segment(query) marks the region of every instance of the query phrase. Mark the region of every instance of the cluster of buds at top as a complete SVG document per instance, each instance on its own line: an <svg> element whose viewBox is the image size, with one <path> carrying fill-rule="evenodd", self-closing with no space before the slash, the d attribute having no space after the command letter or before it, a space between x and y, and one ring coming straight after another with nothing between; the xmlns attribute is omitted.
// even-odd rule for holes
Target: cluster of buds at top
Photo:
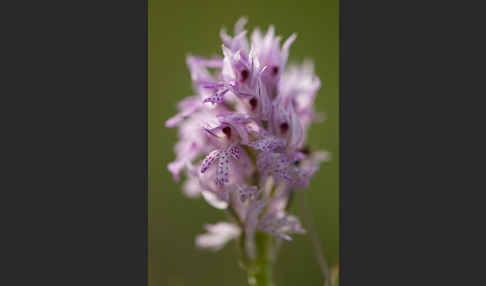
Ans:
<svg viewBox="0 0 486 286"><path fill-rule="evenodd" d="M228 209L236 222L222 222L206 226L207 233L197 236L196 243L199 247L219 249L229 240L244 234L246 251L249 256L254 256L254 236L256 231L263 231L283 240L291 240L289 234L305 232L298 219L286 212L291 193L298 189L308 188L310 177L319 169L319 163L326 159L326 152L312 151L305 145L307 131L310 124L320 118L314 109L314 100L320 85L320 79L315 75L312 63L306 60L303 65L286 67L290 47L296 38L294 33L280 46L281 37L275 35L273 26L263 35L258 28L254 30L248 42L245 26L247 20L243 18L236 23L233 37L221 30L223 57L205 58L189 55L187 61L195 92L195 96L187 97L178 104L179 113L166 122L166 127L178 127L179 140L175 146L176 159L167 166L177 181L184 172L186 179L182 189L188 197L203 197L211 205L220 209Z"/></svg>

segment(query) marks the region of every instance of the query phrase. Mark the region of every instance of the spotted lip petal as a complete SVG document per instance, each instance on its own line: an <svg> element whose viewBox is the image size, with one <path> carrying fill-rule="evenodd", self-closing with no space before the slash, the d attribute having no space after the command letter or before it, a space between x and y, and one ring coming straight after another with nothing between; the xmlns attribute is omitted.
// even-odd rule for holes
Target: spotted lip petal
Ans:
<svg viewBox="0 0 486 286"><path fill-rule="evenodd" d="M224 96L229 90L229 88L228 88L216 92L216 93L208 97L203 100L203 103L207 103L208 102L215 104L222 103L224 100Z"/></svg>
<svg viewBox="0 0 486 286"><path fill-rule="evenodd" d="M244 185L246 186L238 186L236 191L237 191L240 197L241 202L244 202L248 200L252 201L255 200L258 195L261 191L255 186L250 186Z"/></svg>
<svg viewBox="0 0 486 286"><path fill-rule="evenodd" d="M214 150L204 159L201 165L201 170L200 168L201 173L202 173L206 172L208 168L212 165L217 158L219 158L220 152L219 150Z"/></svg>
<svg viewBox="0 0 486 286"><path fill-rule="evenodd" d="M262 139L252 142L248 143L249 146L252 147L257 150L265 152L272 152L272 151L280 149L284 147L284 144L282 140L276 137L270 136L269 136Z"/></svg>
<svg viewBox="0 0 486 286"><path fill-rule="evenodd" d="M294 216L289 215L282 213L278 215L274 213L266 213L260 220L258 224L258 229L268 233L278 238L289 241L293 239L288 234L304 234L306 233L305 229L301 225L300 221Z"/></svg>
<svg viewBox="0 0 486 286"><path fill-rule="evenodd" d="M240 158L241 150L239 146L235 145L234 145L229 148L229 152L232 156L234 159L239 160Z"/></svg>
<svg viewBox="0 0 486 286"><path fill-rule="evenodd" d="M228 152L224 151L225 152L221 152L218 164L217 175L216 181L219 186L221 186L229 182L229 171L230 173L229 166L229 160L230 160Z"/></svg>

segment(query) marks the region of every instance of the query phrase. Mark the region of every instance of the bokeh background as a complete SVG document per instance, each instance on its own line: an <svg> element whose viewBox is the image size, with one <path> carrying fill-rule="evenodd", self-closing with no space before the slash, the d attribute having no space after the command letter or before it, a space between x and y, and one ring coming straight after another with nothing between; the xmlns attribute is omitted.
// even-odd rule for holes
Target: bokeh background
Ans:
<svg viewBox="0 0 486 286"><path fill-rule="evenodd" d="M237 255L234 242L227 245L217 253L198 249L193 245L196 234L203 232L202 224L217 222L225 218L224 213L211 207L202 199L191 200L183 196L180 182L175 183L165 166L174 159L173 146L176 141L176 129L164 128L164 121L176 113L176 105L179 100L192 94L190 76L185 64L185 56L189 53L208 57L216 53L221 53L219 31L223 25L232 33L233 26L240 16L246 15L249 21L246 28L250 30L257 26L265 30L273 23L277 33L285 39L295 31L299 35L290 50L289 62L300 62L307 57L314 61L316 74L321 78L322 85L316 100L317 110L325 113L326 121L311 126L309 138L310 145L332 152L332 161L322 165L321 169L314 177L306 194L317 232L326 256L331 266L337 265L339 260L339 208L338 193L339 147L338 96L339 52L338 39L339 31L338 0L304 1L285 0L273 1L181 1L180 5L161 0L149 0L149 182L149 286L216 285L247 286L246 273L237 266ZM309 236L294 235L294 241L284 244L279 253L279 260L275 268L275 278L278 286L312 285L322 285L322 277ZM294 207L293 212L302 217L300 208Z"/></svg>

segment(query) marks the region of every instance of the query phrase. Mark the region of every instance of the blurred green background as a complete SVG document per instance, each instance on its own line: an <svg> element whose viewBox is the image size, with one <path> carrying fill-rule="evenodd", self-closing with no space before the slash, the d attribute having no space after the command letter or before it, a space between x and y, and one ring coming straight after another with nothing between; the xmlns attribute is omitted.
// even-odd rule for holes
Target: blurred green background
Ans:
<svg viewBox="0 0 486 286"><path fill-rule="evenodd" d="M325 163L314 177L306 194L318 235L327 258L331 266L338 264L339 246L339 227L338 174L339 166L338 117L338 73L338 33L338 0L308 1L213 1L207 2L185 1L184 6L159 0L149 0L149 187L149 286L216 285L247 285L245 272L238 267L235 243L230 243L217 253L198 249L193 245L196 234L203 232L203 223L215 223L225 218L223 212L211 207L202 199L188 199L181 193L181 183L174 182L166 167L174 158L173 147L176 141L176 129L164 128L164 121L176 113L176 105L179 100L192 94L190 76L185 64L185 56L189 53L205 56L221 53L220 28L224 25L231 34L233 26L240 16L248 16L247 29L251 30L257 26L266 30L269 24L274 24L277 33L285 39L295 31L299 35L291 48L289 62L300 62L307 57L314 61L316 74L321 78L322 85L316 100L316 109L325 113L326 121L312 126L308 137L310 145L332 152L331 162ZM286 242L280 250L278 263L275 267L275 279L278 286L313 285L322 285L322 276L315 258L309 235L295 235L292 242ZM293 212L302 217L300 208L293 207Z"/></svg>

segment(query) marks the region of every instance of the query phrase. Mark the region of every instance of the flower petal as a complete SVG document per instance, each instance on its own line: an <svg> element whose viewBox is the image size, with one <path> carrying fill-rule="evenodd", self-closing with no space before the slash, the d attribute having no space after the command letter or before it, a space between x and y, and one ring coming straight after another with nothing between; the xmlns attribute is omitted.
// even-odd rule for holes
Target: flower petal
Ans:
<svg viewBox="0 0 486 286"><path fill-rule="evenodd" d="M282 140L278 138L272 136L268 136L264 138L263 139L248 143L248 146L252 147L255 149L265 152L269 152L283 147L284 145Z"/></svg>
<svg viewBox="0 0 486 286"><path fill-rule="evenodd" d="M195 241L196 245L200 248L206 248L210 250L216 251L220 249L230 240L235 238L239 236L242 230L236 225L231 223L224 222L220 222L212 225L205 225L205 229L207 230L207 233L197 235Z"/></svg>
<svg viewBox="0 0 486 286"><path fill-rule="evenodd" d="M241 150L239 146L237 145L232 145L234 146L230 147L229 152L237 161L240 158Z"/></svg>
<svg viewBox="0 0 486 286"><path fill-rule="evenodd" d="M225 89L221 91L218 91L212 95L208 97L203 100L203 103L205 103L209 102L215 104L222 103L224 100L224 96L229 90L230 89Z"/></svg>
<svg viewBox="0 0 486 286"><path fill-rule="evenodd" d="M222 200L214 193L213 192L204 190L201 193L204 199L213 207L217 209L226 209L228 206L228 202Z"/></svg>
<svg viewBox="0 0 486 286"><path fill-rule="evenodd" d="M217 171L217 176L216 181L217 185L221 186L224 184L229 182L229 156L228 152L221 152L219 156L219 159Z"/></svg>
<svg viewBox="0 0 486 286"><path fill-rule="evenodd" d="M220 152L219 150L215 150L213 151L207 155L201 164L201 173L203 173L207 171L207 170L214 162L220 156Z"/></svg>

